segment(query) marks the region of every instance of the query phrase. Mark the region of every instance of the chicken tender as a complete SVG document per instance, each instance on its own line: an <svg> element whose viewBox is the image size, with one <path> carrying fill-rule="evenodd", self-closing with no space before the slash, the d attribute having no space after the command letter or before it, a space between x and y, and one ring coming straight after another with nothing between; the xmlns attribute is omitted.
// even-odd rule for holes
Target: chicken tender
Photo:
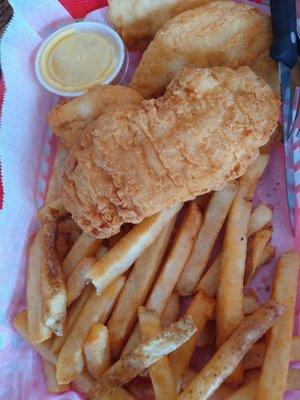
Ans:
<svg viewBox="0 0 300 400"><path fill-rule="evenodd" d="M279 110L279 103L268 85L246 66L235 70L224 67L215 67L210 69L183 69L172 81L163 97L145 101L139 106L120 108L102 116L84 132L81 143L74 147L67 162L64 178L63 201L75 220L84 231L98 238L105 238L117 233L124 222L138 223L146 217L207 192L221 189L231 180L235 179L244 173L247 167L259 154L259 147L265 144L276 127Z"/></svg>
<svg viewBox="0 0 300 400"><path fill-rule="evenodd" d="M263 14L255 8L248 5L229 1L217 1L212 3L184 12L167 22L157 34L144 53L140 63L134 75L130 86L135 88L146 98L156 97L161 95L176 73L184 67L196 67L227 66L234 69L244 65L250 67L272 87L276 94L279 94L278 71L277 64L269 57L269 49L272 42L272 33L270 17Z"/></svg>
<svg viewBox="0 0 300 400"><path fill-rule="evenodd" d="M168 20L184 11L203 5L213 0L137 0L108 0L109 6L108 15L112 23L124 40L127 46L131 50L144 50L153 38L155 34Z"/></svg>
<svg viewBox="0 0 300 400"><path fill-rule="evenodd" d="M143 99L141 95L135 90L123 86L113 85L97 85L91 89L85 94L69 101L60 103L48 113L47 118L48 123L53 132L60 138L67 149L71 149L80 139L83 131L87 126L101 115L109 111L118 106L130 103L135 104L140 104Z"/></svg>

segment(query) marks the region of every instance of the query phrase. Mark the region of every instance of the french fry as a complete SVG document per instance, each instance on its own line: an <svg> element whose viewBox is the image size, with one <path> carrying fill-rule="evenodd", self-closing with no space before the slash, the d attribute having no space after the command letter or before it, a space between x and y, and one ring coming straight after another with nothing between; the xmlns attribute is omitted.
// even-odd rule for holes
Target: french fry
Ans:
<svg viewBox="0 0 300 400"><path fill-rule="evenodd" d="M52 219L53 215L55 215L57 219L58 220L68 215L68 212L64 206L64 205L61 199L60 198L48 203L47 203L42 207L39 209L38 214L40 221L43 221L48 219Z"/></svg>
<svg viewBox="0 0 300 400"><path fill-rule="evenodd" d="M24 310L23 311L16 315L16 316L13 322L13 326L22 337L46 360L55 365L57 361L57 357L52 353L47 342L47 341L42 342L38 343L31 341L31 338L29 334L28 327L27 312L28 311Z"/></svg>
<svg viewBox="0 0 300 400"><path fill-rule="evenodd" d="M167 246L170 238L175 221L174 217L163 230L159 236L143 253L136 261L122 291L108 323L108 328L113 358L115 358L119 356L130 333L134 326L137 319L138 307L143 304L152 286Z"/></svg>
<svg viewBox="0 0 300 400"><path fill-rule="evenodd" d="M247 242L247 233L252 201L257 183L263 172L270 158L266 155L260 155L248 168L246 172L239 180L239 189L234 199L229 213L223 245L220 268L220 272L218 277L219 283L217 295L216 319L217 333L217 337L216 341L217 347L221 346L241 323L244 317L243 308L243 285L245 269ZM232 383L241 383L243 378L243 368L241 364L230 378Z"/></svg>
<svg viewBox="0 0 300 400"><path fill-rule="evenodd" d="M101 240L95 238L86 234L87 233L82 233L78 239L74 244L70 251L66 257L63 263L63 271L66 278L69 277L73 269L83 257L89 257L94 255L94 254L99 248L101 244Z"/></svg>
<svg viewBox="0 0 300 400"><path fill-rule="evenodd" d="M287 381L286 390L295 391L299 391L300 389L300 370L298 369L289 369L288 374Z"/></svg>
<svg viewBox="0 0 300 400"><path fill-rule="evenodd" d="M259 370L256 371L253 371L254 373L249 380L245 381L245 384L228 396L226 400L256 400L257 385L258 387ZM300 370L296 369L289 369L286 383L285 390L290 390L295 391L300 390Z"/></svg>
<svg viewBox="0 0 300 400"><path fill-rule="evenodd" d="M229 210L232 202L237 190L237 186L236 182L231 182L223 189L213 194L205 211L203 222L196 239L194 246L180 278L176 286L177 292L181 295L191 295L194 291L208 262L209 258L217 237L222 227Z"/></svg>
<svg viewBox="0 0 300 400"><path fill-rule="evenodd" d="M67 315L64 328L64 335L59 337L54 337L52 342L51 351L54 353L58 353L63 345L65 341L72 329L84 304L92 293L94 289L91 285L87 285L78 299L71 305L68 309Z"/></svg>
<svg viewBox="0 0 300 400"><path fill-rule="evenodd" d="M68 152L59 142L57 146L56 154L50 178L48 185L46 198L44 203L48 203L54 201L59 198L60 198L61 194L62 181L63 167L65 162L68 155Z"/></svg>
<svg viewBox="0 0 300 400"><path fill-rule="evenodd" d="M122 357L130 353L142 340L139 324L137 323L128 340L125 345L121 355Z"/></svg>
<svg viewBox="0 0 300 400"><path fill-rule="evenodd" d="M250 296L245 295L242 300L243 314L245 315L249 315L254 313L260 306L259 304L254 297L249 295ZM216 315L215 310L214 311L210 319L210 320L214 320L216 319Z"/></svg>
<svg viewBox="0 0 300 400"><path fill-rule="evenodd" d="M196 347L199 337L208 319L211 315L213 311L215 304L214 299L206 295L204 292L199 291L194 297L185 314L187 316L191 316L197 328L197 332L185 343L179 348L170 355L170 360L176 383L179 389L181 382L182 378L187 370L194 351Z"/></svg>
<svg viewBox="0 0 300 400"><path fill-rule="evenodd" d="M277 303L273 301L268 303L260 308L252 315L246 318L243 322L231 336L217 351L196 377L192 381L179 397L179 400L205 400L209 398L225 380L235 369L239 364L244 355L249 349L275 322L277 317L282 311L282 307Z"/></svg>
<svg viewBox="0 0 300 400"><path fill-rule="evenodd" d="M58 384L58 383L56 379L56 370L55 366L48 361L44 359L42 359L43 363L44 373L45 374L47 391L50 393L62 393L69 390L70 386L67 384L62 384L64 385Z"/></svg>
<svg viewBox="0 0 300 400"><path fill-rule="evenodd" d="M30 339L31 341L36 343L41 342L49 338L52 334L51 330L46 327L43 320L42 307L41 278L42 247L42 234L40 230L36 235L31 245L29 252L29 257L27 275L27 282L26 291L28 315L28 328Z"/></svg>
<svg viewBox="0 0 300 400"><path fill-rule="evenodd" d="M92 327L88 336L84 343L84 351L87 369L91 376L92 376L97 380L110 366L111 362L111 358L109 341L109 337L107 327L100 323L95 323Z"/></svg>
<svg viewBox="0 0 300 400"><path fill-rule="evenodd" d="M66 281L67 305L70 306L73 302L75 300L79 297L86 285L88 280L88 273L95 261L95 259L91 257L83 257L79 262L73 269L70 275Z"/></svg>
<svg viewBox="0 0 300 400"><path fill-rule="evenodd" d="M147 308L156 311L160 316L163 311L172 292L182 272L186 262L189 257L194 244L195 238L199 230L201 223L201 213L196 204L192 202L189 205L184 215L181 223L177 231L168 256L158 277L150 294L146 306Z"/></svg>
<svg viewBox="0 0 300 400"><path fill-rule="evenodd" d="M214 297L217 291L218 277L221 255L218 255L213 263L201 279L197 287L197 290L202 290L208 295ZM261 229L267 224L271 221L272 215L272 211L268 207L263 204L261 204L251 213L248 226L248 236L256 232ZM259 260L259 266L263 265L271 261L274 258L276 250L270 245L266 245L261 256ZM250 224L252 225L250 230L249 228Z"/></svg>
<svg viewBox="0 0 300 400"><path fill-rule="evenodd" d="M249 370L258 368L262 367L265 355L266 349L266 344L263 342L259 343L256 343L248 352L245 356L243 360L244 365L245 369ZM300 336L296 336L292 338L291 350L289 360L291 362L300 360Z"/></svg>
<svg viewBox="0 0 300 400"><path fill-rule="evenodd" d="M30 338L28 333L27 318L27 314L26 309L17 315L14 320L13 324L15 328L22 337L44 358L51 364L56 365L57 363L57 356L53 354L45 342L36 344L30 341ZM84 371L76 377L74 381L71 382L71 386L76 388L80 392L86 394L92 389L96 382L92 377L88 375L86 371ZM134 400L127 391L122 388L116 388L108 398L102 400Z"/></svg>
<svg viewBox="0 0 300 400"><path fill-rule="evenodd" d="M227 400L227 398L233 391L233 389L227 385L226 384L222 384L213 394L210 398L210 400L222 400L226 399ZM181 387L183 391L191 382L197 375L197 372L191 369L188 369L185 374L183 379Z"/></svg>
<svg viewBox="0 0 300 400"><path fill-rule="evenodd" d="M276 251L276 250L272 245L268 244L267 244L263 250L263 251L260 258L259 262L259 266L269 263L275 257Z"/></svg>
<svg viewBox="0 0 300 400"><path fill-rule="evenodd" d="M177 399L177 394L175 381L169 360L168 356L164 356L157 361L153 364L149 366L149 372L153 387L156 400L168 400ZM139 307L139 324L142 335L143 342L144 341L155 338L161 334L161 325L159 317L157 313L153 311L149 310L144 307Z"/></svg>
<svg viewBox="0 0 300 400"><path fill-rule="evenodd" d="M285 390L288 371L293 330L294 318L294 308L296 299L298 275L299 263L299 257L297 253L293 252L288 252L282 255L276 266L275 273L273 281L271 298L276 301L280 302L285 308L285 314L280 316L271 330L269 335L265 357L258 383L256 395L256 400L281 399Z"/></svg>
<svg viewBox="0 0 300 400"><path fill-rule="evenodd" d="M213 297L215 296L217 292L218 282L219 268L220 270L221 255L218 255L206 273L204 274L197 287L197 290L201 290L209 296Z"/></svg>
<svg viewBox="0 0 300 400"><path fill-rule="evenodd" d="M258 231L262 229L266 226L270 224L272 220L272 210L266 205L262 203L261 202L252 212L249 220L248 229L248 236L251 236L253 233Z"/></svg>
<svg viewBox="0 0 300 400"><path fill-rule="evenodd" d="M243 308L243 283L245 267L247 242L247 229L251 208L251 203L244 198L243 194L239 191L235 198L229 214L224 240L220 264L219 278L218 276L219 284L217 294L216 319L217 329L217 347L221 346L241 323L244 317Z"/></svg>
<svg viewBox="0 0 300 400"><path fill-rule="evenodd" d="M187 209L179 227L166 260L153 287L145 306L161 315L166 305L169 298L172 293L179 278L186 261L189 255L194 242L194 239L201 223L201 213L198 209L195 203L191 203ZM125 354L132 350L134 346L141 337L138 330L138 324L137 324L130 337L122 353Z"/></svg>
<svg viewBox="0 0 300 400"><path fill-rule="evenodd" d="M95 387L89 392L88 399L98 400L102 400L116 388L130 381L145 369L180 346L192 336L197 331L191 317L185 317L174 323L168 328L162 331L161 335L145 341L137 346L131 353L126 356L122 357L114 364L108 370L100 379Z"/></svg>
<svg viewBox="0 0 300 400"><path fill-rule="evenodd" d="M179 297L174 291L170 296L160 318L161 322L162 328L166 328L179 319L180 305Z"/></svg>
<svg viewBox="0 0 300 400"><path fill-rule="evenodd" d="M101 245L94 255L94 258L97 260L101 259L109 250L107 246Z"/></svg>
<svg viewBox="0 0 300 400"><path fill-rule="evenodd" d="M64 322L66 317L67 301L65 286L65 283L62 270L62 265L56 250L56 240L58 219L60 211L47 205L40 210L41 228L41 249L42 257L41 255L40 278L42 301L42 307L43 319L46 326L57 335L61 336L63 333Z"/></svg>
<svg viewBox="0 0 300 400"><path fill-rule="evenodd" d="M59 383L68 383L76 378L76 376L82 372L84 366L83 345L89 331L94 323L99 322L105 323L107 320L121 290L125 282L125 277L121 277L114 281L99 297L94 290L83 306L75 324L72 329L62 347L58 357L57 370L57 379Z"/></svg>
<svg viewBox="0 0 300 400"><path fill-rule="evenodd" d="M143 220L140 224L136 225L103 257L97 262L94 265L90 272L90 278L96 288L98 293L100 293L112 282L118 277L128 270L134 262L143 252L150 245L177 213L182 206L182 203L167 210Z"/></svg>
<svg viewBox="0 0 300 400"><path fill-rule="evenodd" d="M244 280L245 285L254 277L257 271L260 266L261 261L264 256L264 250L271 237L272 232L272 228L268 227L260 230L254 233L248 238L247 251L245 271Z"/></svg>

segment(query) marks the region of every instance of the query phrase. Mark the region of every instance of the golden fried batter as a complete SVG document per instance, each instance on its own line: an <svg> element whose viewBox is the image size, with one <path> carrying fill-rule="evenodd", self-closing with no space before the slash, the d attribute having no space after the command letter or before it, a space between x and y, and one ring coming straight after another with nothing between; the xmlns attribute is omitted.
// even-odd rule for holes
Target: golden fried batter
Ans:
<svg viewBox="0 0 300 400"><path fill-rule="evenodd" d="M141 95L135 90L123 86L113 85L97 85L91 89L85 94L69 101L60 103L49 112L47 116L47 120L50 127L55 134L62 139L63 143L67 149L71 149L80 139L83 131L88 125L105 112L108 112L115 107L130 103L135 104L140 104L143 99Z"/></svg>
<svg viewBox="0 0 300 400"><path fill-rule="evenodd" d="M137 0L108 0L109 6L108 15L112 23L124 40L127 46L131 50L144 50L153 38L155 34L168 20L184 11L203 5L213 0Z"/></svg>
<svg viewBox="0 0 300 400"><path fill-rule="evenodd" d="M197 67L226 66L236 68L245 65L250 67L272 87L276 94L279 94L278 73L277 64L269 57L269 50L272 40L272 32L270 18L251 6L230 1L218 1L184 12L167 22L157 34L145 52L130 85L135 88L146 98L156 97L161 95L176 73L184 67Z"/></svg>
<svg viewBox="0 0 300 400"><path fill-rule="evenodd" d="M84 132L81 143L73 148L68 160L64 177L63 199L65 206L85 232L100 238L108 237L118 232L124 222L138 223L144 218L174 205L179 202L190 200L201 194L224 187L228 181L235 179L244 173L247 167L259 154L258 148L267 142L277 125L278 111L279 104L270 87L246 66L233 71L226 67L216 67L209 69L183 69L172 81L163 97L145 101L139 106L120 108L102 116Z"/></svg>

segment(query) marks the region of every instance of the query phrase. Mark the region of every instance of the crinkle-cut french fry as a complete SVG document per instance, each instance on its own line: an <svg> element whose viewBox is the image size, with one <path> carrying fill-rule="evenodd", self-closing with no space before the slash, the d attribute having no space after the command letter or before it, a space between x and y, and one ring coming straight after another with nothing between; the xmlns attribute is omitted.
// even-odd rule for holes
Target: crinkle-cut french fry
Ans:
<svg viewBox="0 0 300 400"><path fill-rule="evenodd" d="M208 399L234 370L240 362L244 355L257 340L264 335L267 330L274 324L278 316L282 311L282 307L277 303L273 301L264 305L253 314L245 319L243 322L231 336L217 351L196 377L192 381L179 397L179 400L204 400Z"/></svg>
<svg viewBox="0 0 300 400"><path fill-rule="evenodd" d="M64 169L63 167L69 152L59 143L58 143L57 147L56 154L50 178L48 185L46 197L45 202L46 203L52 202L61 197L62 177Z"/></svg>
<svg viewBox="0 0 300 400"><path fill-rule="evenodd" d="M43 319L42 308L41 277L42 248L42 233L40 230L36 235L31 245L29 252L29 256L27 276L26 295L27 299L28 329L30 338L32 342L41 342L49 338L52 334L51 330L45 326Z"/></svg>
<svg viewBox="0 0 300 400"><path fill-rule="evenodd" d="M146 304L147 308L157 312L160 316L165 307L170 296L173 291L192 248L195 237L201 224L201 213L196 205L193 201L187 208L177 231L167 258L151 291ZM131 335L123 351L124 354L131 350L140 337L137 326L136 326Z"/></svg>
<svg viewBox="0 0 300 400"><path fill-rule="evenodd" d="M272 217L272 210L266 205L262 203L260 203L252 212L249 220L248 229L248 236L250 236L255 232L256 232L262 229L267 225L271 223Z"/></svg>
<svg viewBox="0 0 300 400"><path fill-rule="evenodd" d="M59 216L59 211L51 206L46 205L40 210L39 215L41 222L41 243L42 247L41 252L41 275L40 279L42 300L42 309L44 324L57 335L62 336L67 308L67 301L64 278L62 269L62 265L57 253L56 246L57 227Z"/></svg>
<svg viewBox="0 0 300 400"><path fill-rule="evenodd" d="M106 255L96 262L90 272L90 278L96 288L98 293L100 293L114 280L128 270L135 261L143 252L156 239L163 229L172 219L175 216L182 206L182 204L179 204L174 207L145 219L139 224L134 226Z"/></svg>
<svg viewBox="0 0 300 400"><path fill-rule="evenodd" d="M49 347L46 342L38 343L36 344L30 341L30 338L28 333L27 318L27 314L26 309L17 315L14 320L14 326L17 331L41 356L55 366L57 363L57 356L51 352ZM76 377L71 383L71 386L76 388L80 392L86 394L92 389L96 382L86 371L84 371ZM110 396L102 400L134 400L132 396L130 396L128 392L122 388L116 388Z"/></svg>
<svg viewBox="0 0 300 400"><path fill-rule="evenodd" d="M47 391L50 393L62 393L69 390L71 385L67 384L58 384L56 377L56 367L48 361L44 359L42 359L43 363L44 373L45 374Z"/></svg>
<svg viewBox="0 0 300 400"><path fill-rule="evenodd" d="M177 387L180 388L181 380L187 370L194 351L196 347L199 337L208 319L212 314L215 304L215 300L204 293L204 292L199 291L194 297L187 310L185 314L187 316L191 316L197 328L197 332L185 343L179 348L175 351L169 356Z"/></svg>
<svg viewBox="0 0 300 400"><path fill-rule="evenodd" d="M84 304L92 293L94 289L91 285L87 285L77 300L68 308L67 315L64 328L64 335L59 337L54 337L52 342L51 351L54 353L58 353L63 345L65 341L72 329Z"/></svg>
<svg viewBox="0 0 300 400"><path fill-rule="evenodd" d="M156 400L168 400L177 399L177 394L176 385L171 366L168 356L164 356L157 361L148 368L154 391ZM161 334L161 325L160 320L158 315L155 311L149 310L144 307L139 307L139 324L142 335L143 341L151 339Z"/></svg>
<svg viewBox="0 0 300 400"><path fill-rule="evenodd" d="M101 244L101 240L95 238L83 232L75 243L71 249L63 262L63 271L66 278L69 277L73 269L83 257L93 256L94 254L99 248Z"/></svg>
<svg viewBox="0 0 300 400"><path fill-rule="evenodd" d="M180 295L191 295L194 291L208 262L212 250L218 235L222 227L229 210L232 202L237 190L237 186L236 182L230 182L225 188L213 194L204 213L203 223L196 238L195 243L179 280L176 286L176 289Z"/></svg>
<svg viewBox="0 0 300 400"><path fill-rule="evenodd" d="M111 357L109 339L108 331L106 326L101 323L95 323L92 327L87 338L84 343L84 351L87 369L90 374L96 379L99 379L102 374L110 367L111 363Z"/></svg>
<svg viewBox="0 0 300 400"><path fill-rule="evenodd" d="M100 379L95 387L89 392L88 399L99 400L104 398L114 390L114 388L122 385L130 381L146 368L153 364L166 355L175 350L186 341L195 333L196 329L191 317L185 317L174 323L168 328L164 329L160 335L152 339L147 340L141 343L130 353L119 359Z"/></svg>
<svg viewBox="0 0 300 400"><path fill-rule="evenodd" d="M219 283L217 295L216 319L217 333L216 347L221 346L241 323L244 317L243 308L243 285L245 269L247 242L247 233L253 198L258 181L262 175L269 159L268 155L260 155L248 168L246 172L239 180L239 189L233 201L228 217L223 246L220 267L220 272L218 278ZM241 364L230 378L232 383L241 383L243 378L243 368Z"/></svg>
<svg viewBox="0 0 300 400"><path fill-rule="evenodd" d="M70 275L66 281L67 305L70 306L80 295L86 286L88 279L88 273L95 261L95 259L91 257L83 257L73 269Z"/></svg>
<svg viewBox="0 0 300 400"><path fill-rule="evenodd" d="M59 383L68 383L76 378L77 375L81 373L84 367L83 345L89 331L94 323L99 322L106 322L121 290L125 282L125 277L121 277L115 280L99 297L94 290L83 306L73 327L62 347L58 357L57 370L57 379Z"/></svg>
<svg viewBox="0 0 300 400"><path fill-rule="evenodd" d="M272 227L268 227L254 233L248 238L247 249L246 264L245 268L244 283L245 285L254 277L261 264L260 263L264 256L264 250L267 244L271 238L272 232Z"/></svg>
<svg viewBox="0 0 300 400"><path fill-rule="evenodd" d="M179 297L174 291L170 296L160 318L161 322L162 328L166 328L179 319L180 307L180 302Z"/></svg>
<svg viewBox="0 0 300 400"><path fill-rule="evenodd" d="M285 313L279 317L275 324L270 331L267 344L266 352L260 376L258 381L258 385L256 395L256 400L277 400L281 399L285 390L290 358L294 320L294 312L297 290L298 274L300 259L296 252L287 252L281 256L276 266L275 273L273 280L271 298L276 301L280 302L285 308Z"/></svg>
<svg viewBox="0 0 300 400"><path fill-rule="evenodd" d="M113 358L118 357L124 346L137 320L138 307L143 304L153 284L166 249L175 223L174 217L163 230L159 236L155 240L142 254L136 261L122 291L108 323L108 327Z"/></svg>

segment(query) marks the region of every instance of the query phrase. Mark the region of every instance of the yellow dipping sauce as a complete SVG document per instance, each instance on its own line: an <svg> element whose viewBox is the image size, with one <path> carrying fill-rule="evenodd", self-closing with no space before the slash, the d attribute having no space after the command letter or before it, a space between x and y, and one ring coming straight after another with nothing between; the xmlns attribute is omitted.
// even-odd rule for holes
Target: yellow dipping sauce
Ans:
<svg viewBox="0 0 300 400"><path fill-rule="evenodd" d="M80 92L96 84L104 82L113 72L117 62L118 50L112 41L107 37L96 31L76 31L72 29L63 32L52 40L46 47L41 55L40 64L40 69L43 79L50 85L56 89L68 92Z"/></svg>

